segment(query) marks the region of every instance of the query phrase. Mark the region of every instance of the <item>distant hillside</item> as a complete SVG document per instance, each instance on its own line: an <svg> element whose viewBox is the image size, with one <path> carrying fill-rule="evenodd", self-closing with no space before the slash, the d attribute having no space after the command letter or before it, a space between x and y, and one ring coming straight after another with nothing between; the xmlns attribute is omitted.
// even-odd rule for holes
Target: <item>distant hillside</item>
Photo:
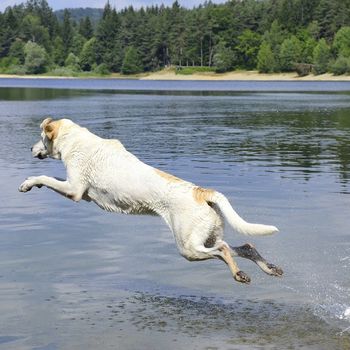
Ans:
<svg viewBox="0 0 350 350"><path fill-rule="evenodd" d="M69 11L71 15L71 18L78 23L82 18L89 17L92 23L95 24L102 18L103 13L103 9L99 8L68 8ZM58 10L54 12L60 22L64 21L63 20L63 16L64 10Z"/></svg>

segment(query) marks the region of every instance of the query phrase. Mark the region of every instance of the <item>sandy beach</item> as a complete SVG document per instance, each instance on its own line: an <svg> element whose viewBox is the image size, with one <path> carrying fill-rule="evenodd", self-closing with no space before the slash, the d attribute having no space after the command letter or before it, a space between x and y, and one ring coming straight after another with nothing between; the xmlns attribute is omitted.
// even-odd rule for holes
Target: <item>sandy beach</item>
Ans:
<svg viewBox="0 0 350 350"><path fill-rule="evenodd" d="M16 75L0 74L0 78L38 79L128 79L151 80L185 80L232 81L350 81L350 75L342 75L338 76L328 73L320 75L315 75L311 74L303 77L299 77L296 72L284 73L274 73L268 74L260 73L257 71L236 71L219 74L211 72L201 73L195 73L188 75L180 74L176 74L174 69L164 69L164 70L156 72L133 75L122 75L118 73L113 73L108 76L84 76L74 77L42 75Z"/></svg>
<svg viewBox="0 0 350 350"><path fill-rule="evenodd" d="M299 77L296 72L286 73L278 73L264 74L257 71L236 71L219 74L210 72L206 73L196 73L189 75L176 74L174 71L166 70L152 73L149 75L139 79L152 80L204 80L243 81L307 81L350 81L350 76L343 75L339 76L335 76L329 73L318 75L311 74L304 77Z"/></svg>

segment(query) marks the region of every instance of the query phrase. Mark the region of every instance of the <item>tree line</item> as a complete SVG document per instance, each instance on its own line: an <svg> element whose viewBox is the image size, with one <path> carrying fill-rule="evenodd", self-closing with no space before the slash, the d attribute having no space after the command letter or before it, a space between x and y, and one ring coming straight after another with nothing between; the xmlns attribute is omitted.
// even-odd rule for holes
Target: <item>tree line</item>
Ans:
<svg viewBox="0 0 350 350"><path fill-rule="evenodd" d="M137 9L131 6L118 12L107 2L100 20L93 22L88 15L75 22L68 9L63 10L60 21L45 0L29 0L25 3L9 7L0 15L0 72L18 74L51 72L70 75L76 72L94 72L100 74L119 72L126 74L154 71L170 66L176 66L180 72L184 67L200 67L221 72L238 69L266 72L280 72L297 71L301 76L310 73L321 74L327 72L338 74L350 73L350 0L232 0L223 4L205 3L191 9L181 7L177 0L169 8L163 5Z"/></svg>

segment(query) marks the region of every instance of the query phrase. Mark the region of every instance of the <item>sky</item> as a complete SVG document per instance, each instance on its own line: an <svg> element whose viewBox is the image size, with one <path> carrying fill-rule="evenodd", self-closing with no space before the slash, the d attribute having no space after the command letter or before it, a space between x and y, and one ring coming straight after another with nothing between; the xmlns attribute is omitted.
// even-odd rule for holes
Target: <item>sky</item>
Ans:
<svg viewBox="0 0 350 350"><path fill-rule="evenodd" d="M47 0L50 7L56 10L66 8L90 7L95 8L103 8L107 1L108 0ZM145 7L155 5L160 5L162 3L169 6L175 1L173 0L139 0L135 1L127 0L110 0L110 4L118 10L119 10L131 5L135 8ZM25 2L27 0L0 0L0 11L3 12L7 6L11 6ZM180 5L189 8L196 6L204 2L204 0L185 0L183 1L179 0ZM225 2L224 0L214 0L213 3L220 3Z"/></svg>

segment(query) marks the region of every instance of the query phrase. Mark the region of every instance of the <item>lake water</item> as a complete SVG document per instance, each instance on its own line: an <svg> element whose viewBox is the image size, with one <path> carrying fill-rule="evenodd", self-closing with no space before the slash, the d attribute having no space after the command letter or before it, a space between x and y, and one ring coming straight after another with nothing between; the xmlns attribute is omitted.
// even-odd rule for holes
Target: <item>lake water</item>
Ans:
<svg viewBox="0 0 350 350"><path fill-rule="evenodd" d="M0 349L56 350L61 349L350 349L350 224L350 83L226 82L154 82L99 80L48 80L0 79L0 165L1 169L0 234ZM241 236L225 228L225 238L234 246L248 241L256 245L261 254L284 269L285 275L280 279L265 275L251 262L237 260L240 266L253 280L249 286L239 284L232 279L227 267L220 261L188 262L179 255L169 229L158 217L119 215L105 212L89 202L74 203L45 188L35 189L25 194L17 192L18 185L28 176L44 174L64 178L65 170L60 161L32 159L30 148L39 138L39 124L47 114L55 118L68 117L101 136L120 139L127 148L145 162L205 187L214 188L226 194L237 211L249 221L276 225L280 230L279 235L258 238Z"/></svg>

